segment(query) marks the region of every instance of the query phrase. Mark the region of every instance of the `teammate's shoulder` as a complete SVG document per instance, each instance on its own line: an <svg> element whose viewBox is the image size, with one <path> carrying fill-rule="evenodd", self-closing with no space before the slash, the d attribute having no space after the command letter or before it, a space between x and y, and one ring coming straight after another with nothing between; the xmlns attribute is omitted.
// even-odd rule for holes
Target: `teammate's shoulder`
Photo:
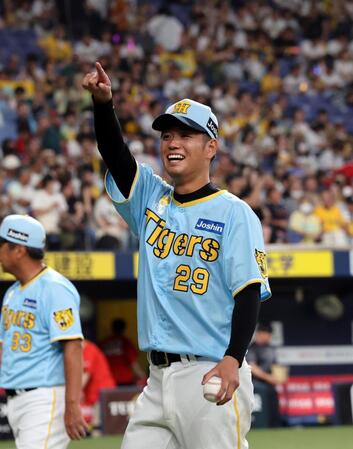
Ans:
<svg viewBox="0 0 353 449"><path fill-rule="evenodd" d="M43 280L47 282L48 281L55 281L59 280L66 279L63 275L51 267L49 266L47 266L45 270L45 272L42 277Z"/></svg>
<svg viewBox="0 0 353 449"><path fill-rule="evenodd" d="M50 267L47 267L45 274L42 276L43 282L48 283L54 284L57 286L62 286L76 291L76 289L72 282L67 278L63 275L54 269Z"/></svg>
<svg viewBox="0 0 353 449"><path fill-rule="evenodd" d="M20 286L20 282L19 281L15 281L12 285L10 285L5 292L4 296L4 300L8 297L12 295L12 293L16 288Z"/></svg>

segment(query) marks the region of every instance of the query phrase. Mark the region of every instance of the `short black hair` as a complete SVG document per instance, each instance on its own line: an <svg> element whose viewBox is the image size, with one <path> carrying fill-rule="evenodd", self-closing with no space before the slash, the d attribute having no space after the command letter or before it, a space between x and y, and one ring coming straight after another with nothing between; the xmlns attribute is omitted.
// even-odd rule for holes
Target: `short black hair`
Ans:
<svg viewBox="0 0 353 449"><path fill-rule="evenodd" d="M270 323L259 323L257 327L257 331L271 333L272 335L272 327Z"/></svg>
<svg viewBox="0 0 353 449"><path fill-rule="evenodd" d="M30 258L34 260L42 260L44 257L44 249L38 248L28 247L24 245L20 245L16 243L12 242L9 241L1 237L0 238L0 244L7 242L12 250L14 248L17 246L21 246L25 247Z"/></svg>
<svg viewBox="0 0 353 449"><path fill-rule="evenodd" d="M3 243L4 244L8 241L2 237L0 237L0 247Z"/></svg>
<svg viewBox="0 0 353 449"><path fill-rule="evenodd" d="M126 328L126 322L125 320L121 318L116 318L118 319L114 319L112 323L112 328L115 334L122 335Z"/></svg>
<svg viewBox="0 0 353 449"><path fill-rule="evenodd" d="M46 174L43 178L41 182L41 183L44 189L49 183L55 180L54 176L50 175L52 174Z"/></svg>
<svg viewBox="0 0 353 449"><path fill-rule="evenodd" d="M25 247L27 248L27 252L30 258L34 259L35 260L42 260L44 257L44 249L29 247Z"/></svg>
<svg viewBox="0 0 353 449"><path fill-rule="evenodd" d="M25 93L25 88L24 90L23 86L17 86L15 89L14 93L16 94L14 95L21 95Z"/></svg>

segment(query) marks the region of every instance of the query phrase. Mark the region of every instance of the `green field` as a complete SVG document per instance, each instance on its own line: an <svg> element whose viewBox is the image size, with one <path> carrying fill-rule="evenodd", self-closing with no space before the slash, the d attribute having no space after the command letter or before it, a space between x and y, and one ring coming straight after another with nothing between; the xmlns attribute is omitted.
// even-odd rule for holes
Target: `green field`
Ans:
<svg viewBox="0 0 353 449"><path fill-rule="evenodd" d="M250 449L353 449L353 426L346 426L344 427L306 428L266 430L254 430L250 432L249 437ZM114 437L108 437L92 438L79 442L72 443L68 449L119 449L122 438L119 436ZM15 449L15 444L3 441L0 445L0 449Z"/></svg>

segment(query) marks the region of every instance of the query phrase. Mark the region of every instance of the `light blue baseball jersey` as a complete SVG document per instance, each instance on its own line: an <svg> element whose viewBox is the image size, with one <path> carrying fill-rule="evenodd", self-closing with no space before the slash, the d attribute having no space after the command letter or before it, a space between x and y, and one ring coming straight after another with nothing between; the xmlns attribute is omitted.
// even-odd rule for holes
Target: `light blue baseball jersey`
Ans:
<svg viewBox="0 0 353 449"><path fill-rule="evenodd" d="M47 267L27 284L22 286L17 280L7 291L3 300L0 328L0 337L3 348L0 372L0 387L12 389L39 387L47 387L65 384L62 340L83 339L79 315L79 306L80 300L78 292L72 283L53 269Z"/></svg>
<svg viewBox="0 0 353 449"><path fill-rule="evenodd" d="M109 172L106 178L106 188L116 208L139 238L138 291L138 332L140 349L145 351L156 350L174 353L199 355L218 360L222 358L229 343L235 295L251 283L261 283L261 299L266 299L271 295L268 282L262 228L257 217L246 203L224 190L195 201L181 204L173 199L173 188L153 173L150 168L141 164L138 168L129 197L126 201Z"/></svg>

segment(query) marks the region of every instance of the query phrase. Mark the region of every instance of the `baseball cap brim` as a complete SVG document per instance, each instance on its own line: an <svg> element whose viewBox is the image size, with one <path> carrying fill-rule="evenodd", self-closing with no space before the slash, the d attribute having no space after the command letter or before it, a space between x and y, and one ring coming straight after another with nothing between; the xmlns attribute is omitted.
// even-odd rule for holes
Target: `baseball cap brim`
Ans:
<svg viewBox="0 0 353 449"><path fill-rule="evenodd" d="M18 242L14 242L10 240L8 240L2 237L0 237L0 245L7 243L14 244L15 244L21 245L22 244ZM44 251L44 248L31 247L26 245L22 245L22 246L26 246L30 248L32 248L39 251Z"/></svg>
<svg viewBox="0 0 353 449"><path fill-rule="evenodd" d="M152 124L152 129L159 131L164 131L171 128L176 126L180 126L181 123L193 129L203 133L207 134L207 131L201 126L192 120L188 118L170 114L165 113L157 117Z"/></svg>

